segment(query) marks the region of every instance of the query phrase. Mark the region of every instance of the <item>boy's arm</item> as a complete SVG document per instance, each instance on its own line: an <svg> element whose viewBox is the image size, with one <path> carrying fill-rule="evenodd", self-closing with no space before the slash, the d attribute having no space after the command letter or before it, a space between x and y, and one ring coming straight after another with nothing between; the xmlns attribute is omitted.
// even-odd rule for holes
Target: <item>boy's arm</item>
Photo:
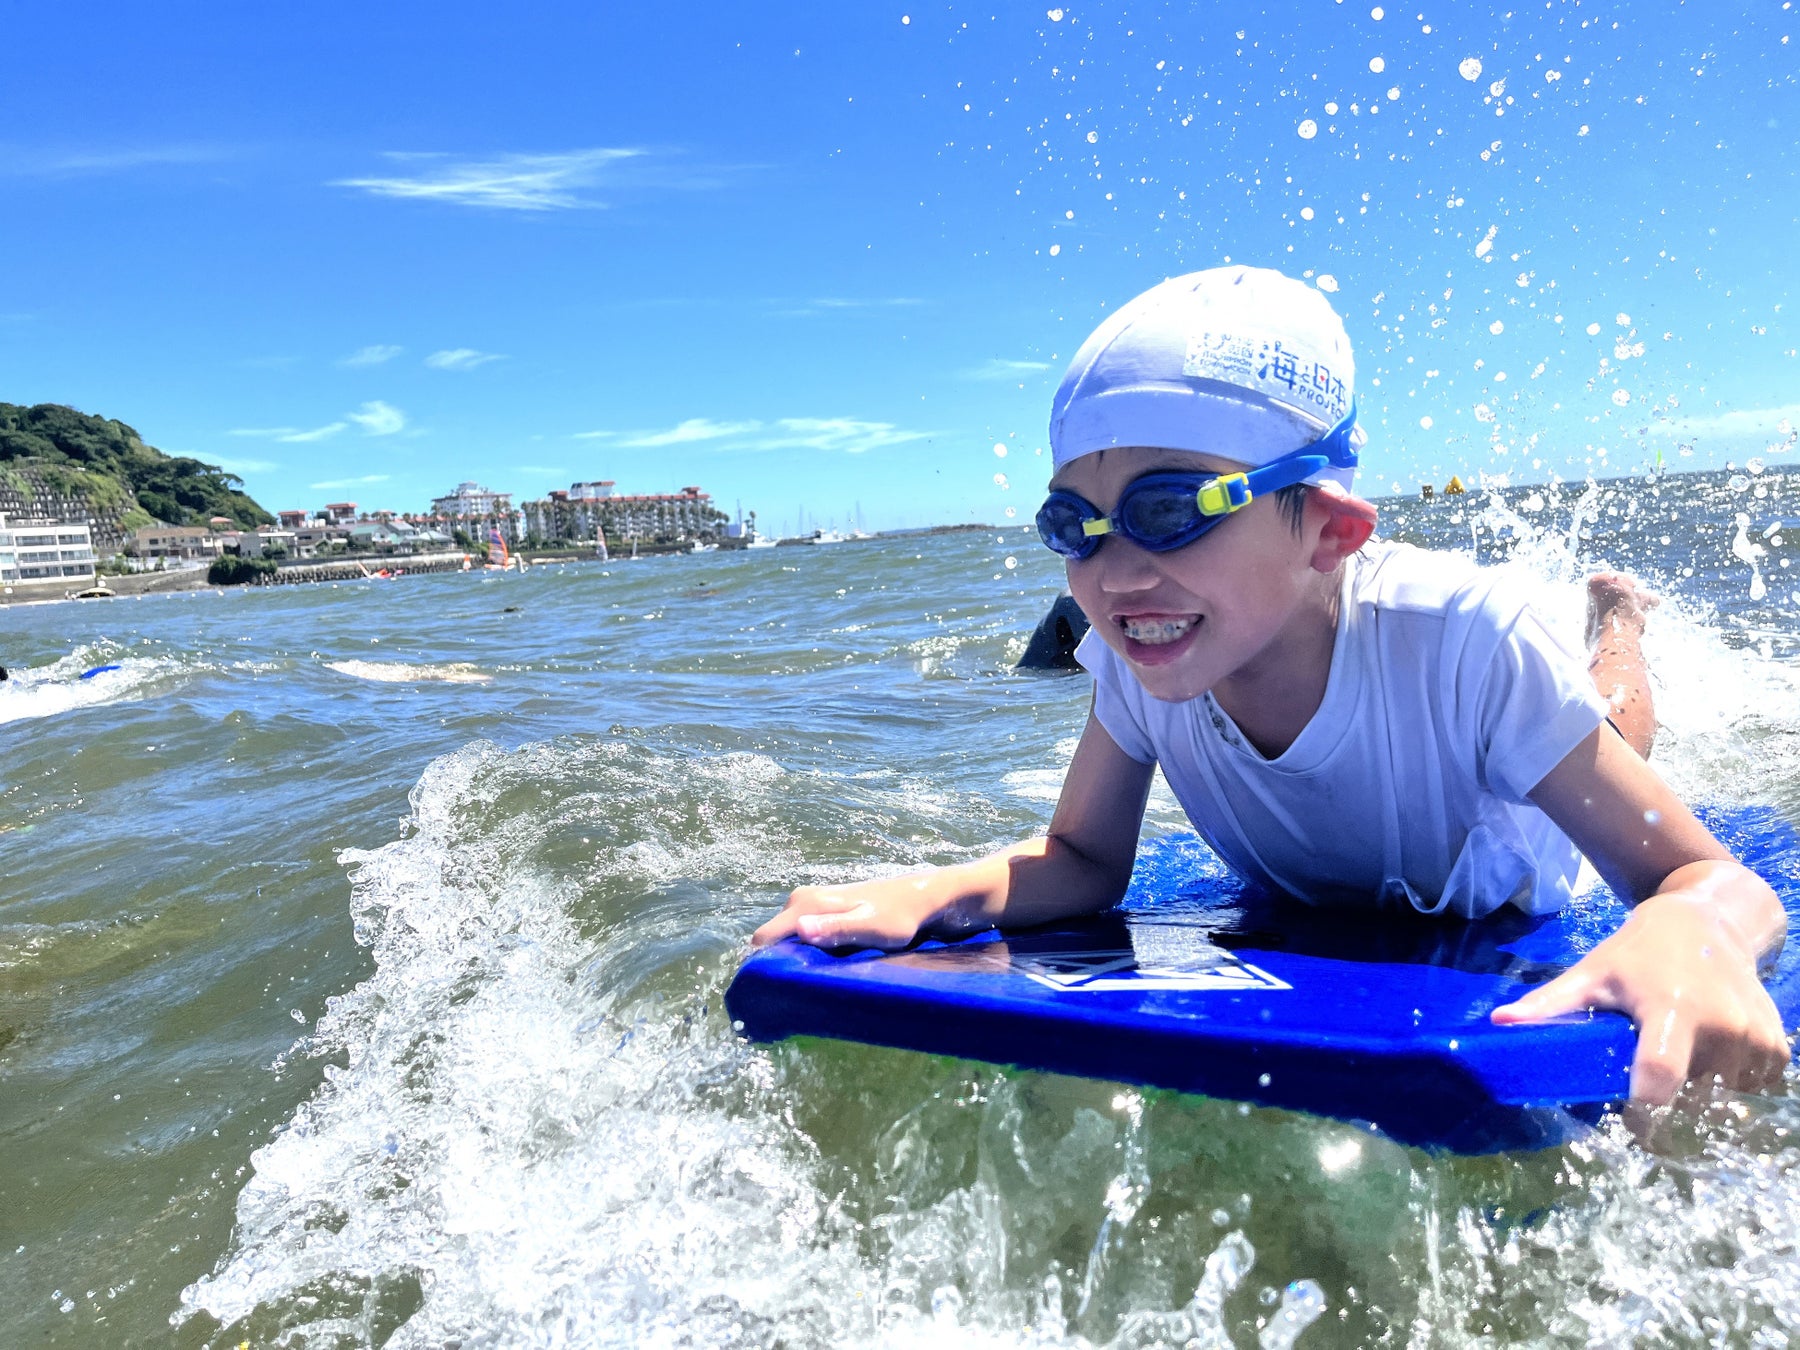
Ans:
<svg viewBox="0 0 1800 1350"><path fill-rule="evenodd" d="M1028 925L1107 908L1122 896L1129 881L1153 769L1125 755L1092 713L1067 773L1048 833L978 860L922 873L840 886L804 886L792 891L784 909L752 934L752 945L764 946L791 935L818 946L904 947L925 931L962 934L1001 924Z"/></svg>
<svg viewBox="0 0 1800 1350"><path fill-rule="evenodd" d="M1727 1087L1755 1091L1778 1080L1789 1055L1782 1019L1756 975L1759 959L1780 949L1786 933L1786 913L1767 883L1732 858L1657 775L1609 726L1603 726L1577 746L1530 794L1620 894L1637 903L1624 924L1565 974L1493 1013L1496 1023L1522 1022L1590 1008L1622 1010L1639 1026L1639 1038L1631 1076L1631 1098L1654 1106L1670 1103L1685 1084L1719 1077Z"/></svg>

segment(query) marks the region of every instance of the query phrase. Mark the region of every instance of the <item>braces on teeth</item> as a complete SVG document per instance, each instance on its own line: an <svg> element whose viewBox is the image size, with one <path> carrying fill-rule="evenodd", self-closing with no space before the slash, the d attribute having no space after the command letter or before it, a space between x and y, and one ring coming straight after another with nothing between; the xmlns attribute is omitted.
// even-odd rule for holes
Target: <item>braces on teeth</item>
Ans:
<svg viewBox="0 0 1800 1350"><path fill-rule="evenodd" d="M1137 642L1152 644L1160 644L1173 641L1187 632L1195 621L1190 618L1147 620L1123 619L1123 627L1128 637Z"/></svg>

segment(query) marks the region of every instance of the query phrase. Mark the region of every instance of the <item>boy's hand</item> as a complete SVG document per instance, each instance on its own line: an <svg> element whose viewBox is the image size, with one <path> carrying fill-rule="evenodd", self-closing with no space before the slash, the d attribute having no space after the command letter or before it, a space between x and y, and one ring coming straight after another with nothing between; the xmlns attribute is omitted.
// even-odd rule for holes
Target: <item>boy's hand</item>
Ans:
<svg viewBox="0 0 1800 1350"><path fill-rule="evenodd" d="M784 909L752 934L752 946L766 946L790 936L813 945L830 948L852 946L894 950L911 944L929 915L922 900L928 885L927 877L910 876L828 887L802 886L791 892Z"/></svg>
<svg viewBox="0 0 1800 1350"><path fill-rule="evenodd" d="M1712 888L1727 878L1702 875L1693 887L1673 886L1642 901L1618 930L1562 976L1492 1013L1494 1023L1526 1022L1592 1008L1625 1012L1640 1029L1631 1075L1631 1099L1646 1106L1671 1104L1687 1083L1707 1085L1716 1078L1728 1088L1755 1093L1778 1082L1790 1055L1781 1017L1757 976L1755 948L1730 921ZM1693 869L1736 869L1735 863L1697 863Z"/></svg>

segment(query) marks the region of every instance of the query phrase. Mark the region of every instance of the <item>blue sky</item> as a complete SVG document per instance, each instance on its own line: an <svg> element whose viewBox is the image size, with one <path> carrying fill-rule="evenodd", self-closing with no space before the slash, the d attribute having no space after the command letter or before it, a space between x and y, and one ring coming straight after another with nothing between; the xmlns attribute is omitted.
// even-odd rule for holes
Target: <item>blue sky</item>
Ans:
<svg viewBox="0 0 1800 1350"><path fill-rule="evenodd" d="M6 5L10 70L0 89L0 400L63 402L132 423L156 446L230 467L271 510L342 499L408 511L470 477L522 499L593 477L649 493L695 483L775 529L862 516L871 527L1030 517L1047 474L1045 412L1064 363L1105 311L1165 276L1230 260L1276 265L1329 288L1358 348L1369 495L1481 470L1522 479L1635 470L1661 450L1673 468L1796 457L1786 428L1800 425L1800 334L1791 311L1800 202L1793 0L1711 4L1544 3L1036 4L805 3L129 5L78 6Z"/></svg>

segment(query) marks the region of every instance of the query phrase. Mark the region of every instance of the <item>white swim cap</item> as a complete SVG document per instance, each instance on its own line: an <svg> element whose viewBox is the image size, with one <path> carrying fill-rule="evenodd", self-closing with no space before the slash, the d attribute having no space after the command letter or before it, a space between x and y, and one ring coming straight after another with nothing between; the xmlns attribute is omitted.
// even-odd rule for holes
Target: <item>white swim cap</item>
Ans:
<svg viewBox="0 0 1800 1350"><path fill-rule="evenodd" d="M1050 427L1054 468L1098 450L1121 446L1146 446L1198 452L1256 467L1305 446L1348 414L1355 394L1352 350L1342 322L1322 293L1273 269L1228 266L1172 278L1137 296L1103 323L1079 349L1054 399ZM1350 488L1355 470L1336 466L1318 471L1306 481ZM1367 437L1358 431L1352 444L1360 445Z"/></svg>

